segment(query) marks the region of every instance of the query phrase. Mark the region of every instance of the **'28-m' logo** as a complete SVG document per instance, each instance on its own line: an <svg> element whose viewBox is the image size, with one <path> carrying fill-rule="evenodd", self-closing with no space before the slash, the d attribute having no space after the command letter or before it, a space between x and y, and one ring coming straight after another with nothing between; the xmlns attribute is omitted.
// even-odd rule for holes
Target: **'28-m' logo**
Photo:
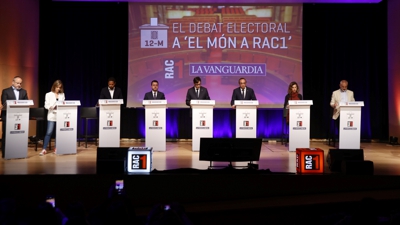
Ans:
<svg viewBox="0 0 400 225"><path fill-rule="evenodd" d="M183 68L184 64L183 59L168 59L164 60L164 65L165 79L174 79L176 75L179 78L183 78Z"/></svg>

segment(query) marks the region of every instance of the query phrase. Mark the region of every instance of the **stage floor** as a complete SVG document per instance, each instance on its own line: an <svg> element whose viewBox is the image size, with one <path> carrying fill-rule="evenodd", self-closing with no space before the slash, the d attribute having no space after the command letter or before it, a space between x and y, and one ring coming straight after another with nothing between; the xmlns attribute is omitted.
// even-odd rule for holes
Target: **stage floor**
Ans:
<svg viewBox="0 0 400 225"><path fill-rule="evenodd" d="M96 153L97 147L94 142L90 142L85 149L85 143L81 142L77 150L77 154L69 155L56 155L51 152L44 156L39 156L40 150L34 151L34 145L29 145L27 158L21 159L0 160L0 174L16 175L17 174L27 174L31 175L40 174L96 174ZM167 142L167 150L164 152L153 152L153 169L160 171L186 168L206 170L211 163L207 161L199 161L199 152L193 152L191 149L191 140L185 140L176 142ZM385 143L361 143L361 148L364 149L364 159L374 162L374 175L400 175L400 146L392 146ZM256 162L259 166L260 171L268 169L272 172L292 173L296 172L295 152L288 152L288 147L278 142L263 142L260 157L260 161ZM328 146L326 141L310 141L310 147L324 149L325 157L325 162L329 150L334 147ZM145 146L145 143L135 139L121 139L121 147L130 147ZM228 162L213 162L213 166L227 166ZM235 162L233 166L246 166L248 162ZM328 174L331 173L326 162L325 163L324 173Z"/></svg>

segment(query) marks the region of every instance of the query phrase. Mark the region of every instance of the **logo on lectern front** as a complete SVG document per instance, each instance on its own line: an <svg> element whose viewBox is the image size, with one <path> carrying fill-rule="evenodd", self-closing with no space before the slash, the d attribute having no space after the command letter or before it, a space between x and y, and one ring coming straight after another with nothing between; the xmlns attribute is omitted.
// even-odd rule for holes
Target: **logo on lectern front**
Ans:
<svg viewBox="0 0 400 225"><path fill-rule="evenodd" d="M302 127L302 121L297 121L297 127Z"/></svg>
<svg viewBox="0 0 400 225"><path fill-rule="evenodd" d="M22 124L18 123L14 125L14 130L21 130L21 125Z"/></svg>
<svg viewBox="0 0 400 225"><path fill-rule="evenodd" d="M206 126L206 121L204 120L200 120L200 126Z"/></svg>
<svg viewBox="0 0 400 225"><path fill-rule="evenodd" d="M347 127L353 127L353 121L347 121Z"/></svg>
<svg viewBox="0 0 400 225"><path fill-rule="evenodd" d="M65 129L66 128L70 127L70 121L65 121L64 124Z"/></svg>
<svg viewBox="0 0 400 225"><path fill-rule="evenodd" d="M107 122L107 126L113 126L113 120L108 120Z"/></svg>
<svg viewBox="0 0 400 225"><path fill-rule="evenodd" d="M243 121L243 126L248 127L249 125L249 121Z"/></svg>
<svg viewBox="0 0 400 225"><path fill-rule="evenodd" d="M154 120L153 122L153 126L158 126L159 125L159 121L158 120Z"/></svg>

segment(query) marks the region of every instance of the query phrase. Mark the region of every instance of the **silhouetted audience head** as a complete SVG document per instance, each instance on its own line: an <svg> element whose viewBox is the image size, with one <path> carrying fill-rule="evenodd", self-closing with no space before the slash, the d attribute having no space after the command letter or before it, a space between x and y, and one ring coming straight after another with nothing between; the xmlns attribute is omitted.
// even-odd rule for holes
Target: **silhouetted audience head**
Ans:
<svg viewBox="0 0 400 225"><path fill-rule="evenodd" d="M86 219L86 212L84 207L82 203L78 202L76 202L68 205L66 210L65 213L68 220L66 224L67 225L87 225L89 224Z"/></svg>
<svg viewBox="0 0 400 225"><path fill-rule="evenodd" d="M44 202L38 205L34 211L33 217L31 223L31 224L50 225L62 225L62 219L59 215L55 208L50 204L50 203Z"/></svg>
<svg viewBox="0 0 400 225"><path fill-rule="evenodd" d="M0 200L0 224L16 224L17 220L17 213L15 200L11 199L2 199L4 200Z"/></svg>
<svg viewBox="0 0 400 225"><path fill-rule="evenodd" d="M188 217L187 216L183 206L178 203L173 203L169 204L158 204L153 207L148 216L146 225L190 225L192 224Z"/></svg>

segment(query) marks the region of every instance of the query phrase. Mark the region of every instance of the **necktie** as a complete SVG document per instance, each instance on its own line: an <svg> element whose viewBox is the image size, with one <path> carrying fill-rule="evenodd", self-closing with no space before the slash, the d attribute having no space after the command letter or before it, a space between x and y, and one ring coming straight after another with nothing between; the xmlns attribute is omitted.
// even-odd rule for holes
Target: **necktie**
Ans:
<svg viewBox="0 0 400 225"><path fill-rule="evenodd" d="M156 99L157 95L156 97L156 92L153 93L153 98Z"/></svg>
<svg viewBox="0 0 400 225"><path fill-rule="evenodd" d="M196 89L196 94L199 99L199 89Z"/></svg>
<svg viewBox="0 0 400 225"><path fill-rule="evenodd" d="M242 89L242 96L243 100L245 97L244 93L244 89Z"/></svg>

